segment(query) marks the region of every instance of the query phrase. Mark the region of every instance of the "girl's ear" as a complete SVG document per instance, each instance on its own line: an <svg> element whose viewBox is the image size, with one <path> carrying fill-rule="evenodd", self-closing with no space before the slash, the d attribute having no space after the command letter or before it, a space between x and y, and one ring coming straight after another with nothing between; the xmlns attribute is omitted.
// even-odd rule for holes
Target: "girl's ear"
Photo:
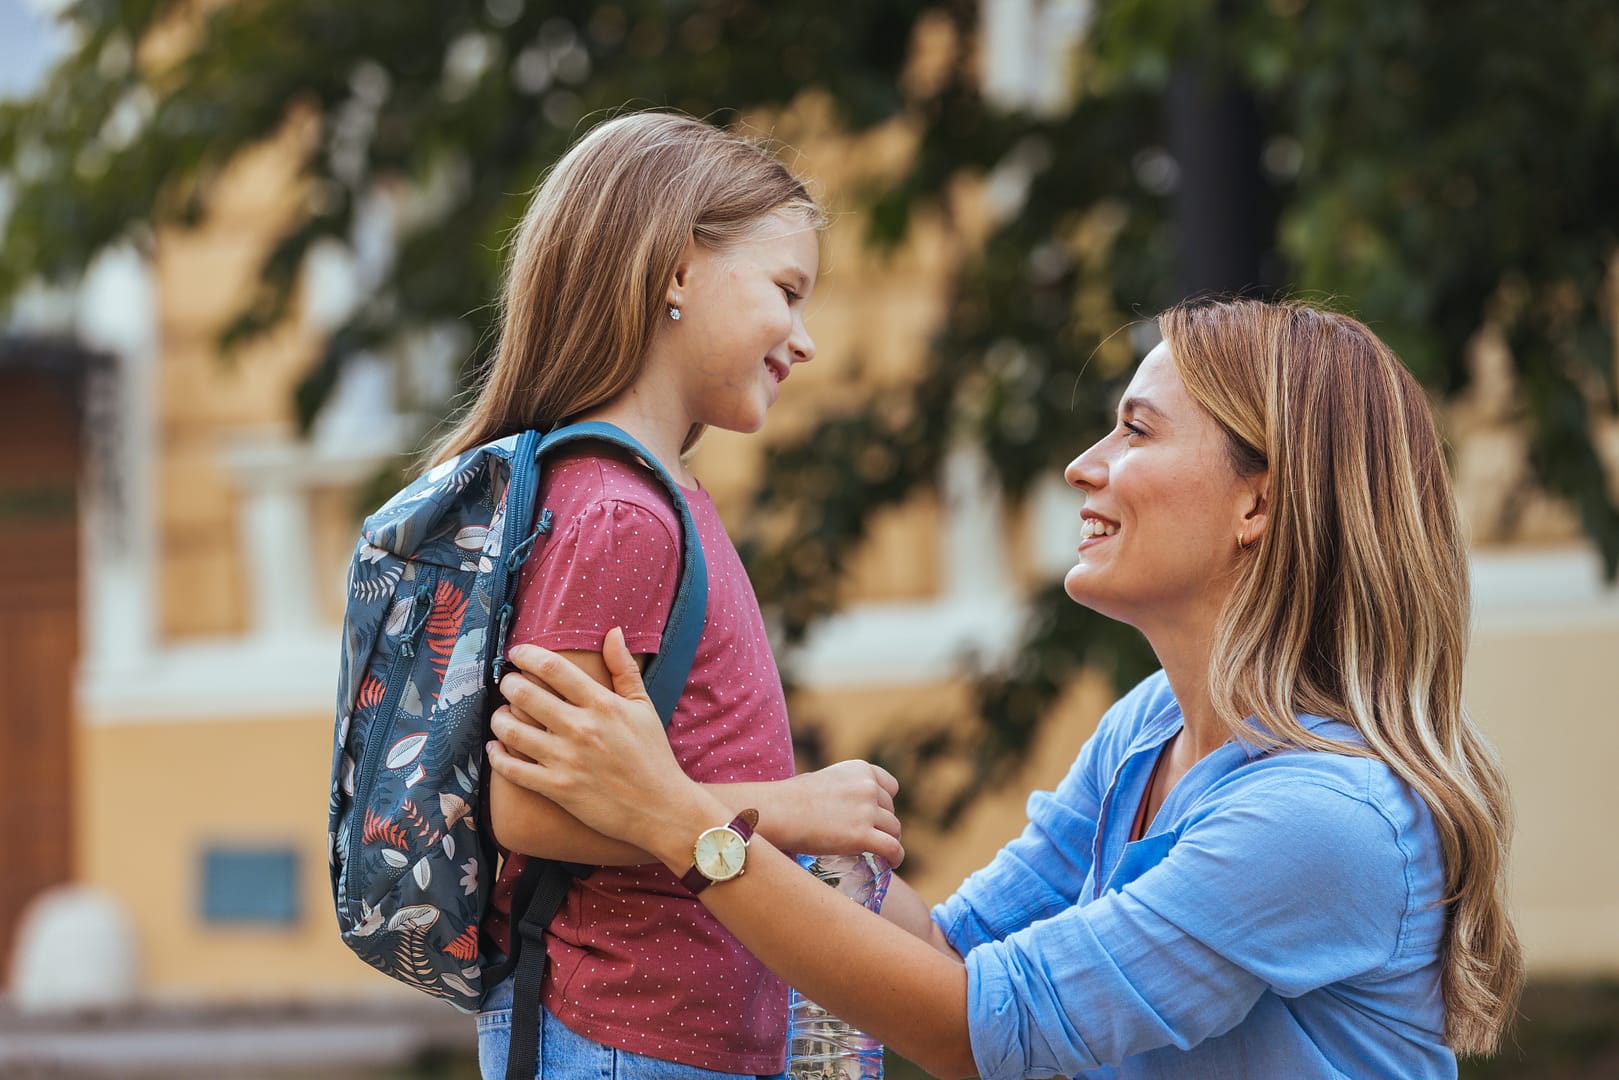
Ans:
<svg viewBox="0 0 1619 1080"><path fill-rule="evenodd" d="M676 307L681 305L682 294L688 283L698 252L695 239L688 239L680 255L670 281L666 296L666 303Z"/></svg>

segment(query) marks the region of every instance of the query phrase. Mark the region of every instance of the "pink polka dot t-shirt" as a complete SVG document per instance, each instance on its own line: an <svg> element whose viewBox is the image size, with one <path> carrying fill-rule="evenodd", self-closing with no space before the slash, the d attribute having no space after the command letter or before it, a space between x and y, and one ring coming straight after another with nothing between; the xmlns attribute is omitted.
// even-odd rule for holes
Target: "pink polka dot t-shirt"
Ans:
<svg viewBox="0 0 1619 1080"><path fill-rule="evenodd" d="M573 885L549 929L549 961L541 1000L567 1027L593 1040L631 1052L730 1073L771 1074L783 1069L787 988L746 951L661 864L602 868ZM539 505L553 511L553 531L522 569L509 645L530 642L555 650L600 650L607 630L621 625L632 653L656 653L676 587L681 549L679 520L662 485L646 467L604 446L562 451L546 460ZM667 736L686 774L702 782L775 781L794 774L783 690L751 583L706 491L685 491L705 553L709 582L707 618L690 675ZM514 854L504 864L486 926L504 948L508 942L511 893L526 857Z"/></svg>

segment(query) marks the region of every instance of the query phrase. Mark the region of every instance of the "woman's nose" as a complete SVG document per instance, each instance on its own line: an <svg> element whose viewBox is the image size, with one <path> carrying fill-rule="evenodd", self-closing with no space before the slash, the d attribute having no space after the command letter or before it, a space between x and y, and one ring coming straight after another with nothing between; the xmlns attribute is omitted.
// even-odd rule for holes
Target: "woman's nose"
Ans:
<svg viewBox="0 0 1619 1080"><path fill-rule="evenodd" d="M1082 491L1092 491L1102 486L1106 480L1106 464L1099 450L1101 443L1097 443L1082 453L1068 464L1064 472L1065 481L1071 486Z"/></svg>

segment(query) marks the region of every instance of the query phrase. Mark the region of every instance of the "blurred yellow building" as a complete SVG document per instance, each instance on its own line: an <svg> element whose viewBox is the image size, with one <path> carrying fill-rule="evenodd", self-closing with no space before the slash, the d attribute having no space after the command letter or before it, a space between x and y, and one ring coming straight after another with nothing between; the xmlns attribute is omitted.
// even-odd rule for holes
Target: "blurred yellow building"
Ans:
<svg viewBox="0 0 1619 1080"><path fill-rule="evenodd" d="M150 1000L312 1001L407 994L355 959L338 942L328 883L325 825L342 578L358 517L355 491L420 431L419 419L397 411L402 381L443 379L448 355L374 357L352 366L309 440L293 435L290 391L356 288L388 253L385 227L357 233L352 249L312 259L298 317L227 364L214 343L296 189L286 145L268 145L241 160L201 229L160 234L149 258L115 250L98 261L70 309L51 314L87 351L78 390L52 385L28 361L45 347L36 337L0 353L0 660L8 691L0 716L0 796L7 811L6 884L0 891L0 946L17 960L22 907L45 886L72 882L111 897L133 933L135 996ZM1480 392L1450 417L1461 493L1477 537L1469 702L1505 758L1519 812L1512 894L1534 975L1619 974L1619 866L1605 827L1619 816L1619 790L1605 781L1619 754L1619 593L1603 584L1598 560L1558 504L1504 506L1494 495L1523 464L1521 440L1504 418L1512 389L1497 344L1483 332L1476 345ZM814 713L839 718L830 751L852 756L880 726L960 695L957 660L965 651L1004 652L1015 638L1024 595L1062 572L1077 541L1078 500L1053 477L1005 528L983 470L965 453L947 463L942 494L884 516L848 587L849 603L793 659ZM947 274L968 237L924 221L902 252L878 260L861 250L861 223L844 216L831 231L811 319L820 358L796 376L769 428L778 437L853 394L901 393L940 314ZM937 899L1020 828L1028 790L1055 784L1111 697L1105 672L1078 680L1016 783L982 801L950 835L910 837L929 856L918 886ZM907 151L901 129L835 144L812 101L775 125L800 150L834 208L847 209L861 180ZM763 439L712 433L695 466L725 511L737 513L757 476ZM1534 542L1503 548L1490 541L1504 517L1535 520ZM1606 431L1607 446L1619 460L1619 432Z"/></svg>

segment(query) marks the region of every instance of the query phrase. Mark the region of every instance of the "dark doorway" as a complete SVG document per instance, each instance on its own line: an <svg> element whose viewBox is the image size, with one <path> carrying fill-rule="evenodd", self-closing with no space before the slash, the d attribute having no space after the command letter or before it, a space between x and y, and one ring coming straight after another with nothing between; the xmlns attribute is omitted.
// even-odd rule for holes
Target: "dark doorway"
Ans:
<svg viewBox="0 0 1619 1080"><path fill-rule="evenodd" d="M68 880L71 874L73 705L72 688L79 647L79 555L78 494L81 472L79 382L76 377L24 366L0 365L0 821L5 822L0 887L0 979L8 979L18 920L29 901L42 889Z"/></svg>

